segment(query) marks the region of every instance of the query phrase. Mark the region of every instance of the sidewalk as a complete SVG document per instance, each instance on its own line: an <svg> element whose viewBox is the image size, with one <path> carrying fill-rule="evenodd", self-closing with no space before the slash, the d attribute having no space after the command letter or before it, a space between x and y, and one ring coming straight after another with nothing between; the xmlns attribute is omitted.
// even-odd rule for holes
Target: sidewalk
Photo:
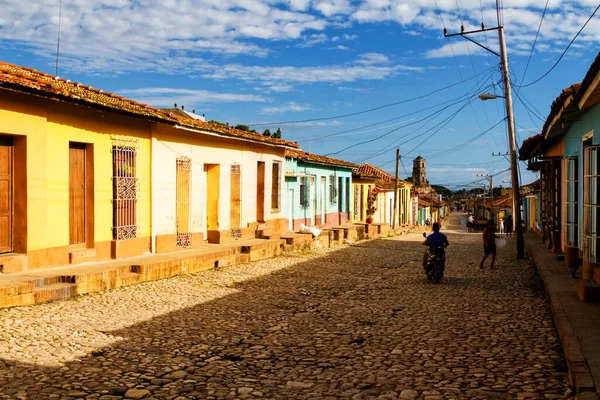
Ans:
<svg viewBox="0 0 600 400"><path fill-rule="evenodd" d="M555 255L547 250L536 235L527 232L524 236L526 252L535 264L538 272L543 281L551 306L559 335L568 366L569 377L576 391L577 398L585 400L600 399L600 304L584 303L579 300L577 293L577 279L572 278L568 269L563 262L556 260Z"/></svg>

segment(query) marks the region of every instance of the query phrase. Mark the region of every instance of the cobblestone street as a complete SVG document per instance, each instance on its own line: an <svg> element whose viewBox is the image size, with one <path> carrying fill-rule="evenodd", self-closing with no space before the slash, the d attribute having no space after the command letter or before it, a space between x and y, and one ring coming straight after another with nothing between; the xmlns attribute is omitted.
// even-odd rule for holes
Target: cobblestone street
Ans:
<svg viewBox="0 0 600 400"><path fill-rule="evenodd" d="M543 291L532 265L526 261L515 261L515 237L499 253L495 271L478 269L482 255L481 234L449 231L446 276L440 285L429 284L422 271L422 236L416 234L356 243L347 247L293 255L191 275L151 282L67 301L35 306L0 310L0 399L84 398L89 399L221 399L225 398L314 399L341 398L364 399L538 398L555 399L570 397L562 352ZM450 227L458 227L458 214L452 215Z"/></svg>

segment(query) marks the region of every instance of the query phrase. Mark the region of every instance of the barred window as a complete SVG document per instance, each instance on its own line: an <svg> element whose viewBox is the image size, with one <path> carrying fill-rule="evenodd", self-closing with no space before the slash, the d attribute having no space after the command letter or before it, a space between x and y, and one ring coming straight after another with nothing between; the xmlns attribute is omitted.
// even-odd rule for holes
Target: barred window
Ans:
<svg viewBox="0 0 600 400"><path fill-rule="evenodd" d="M301 177L300 180L300 206L303 207L308 207L309 205L309 186L308 177Z"/></svg>
<svg viewBox="0 0 600 400"><path fill-rule="evenodd" d="M139 155L140 143L139 139L124 137L115 137L113 141L112 153L113 167L113 239L118 240L123 240L137 238L140 232L139 220L139 208L138 203L140 199Z"/></svg>
<svg viewBox="0 0 600 400"><path fill-rule="evenodd" d="M192 165L190 157L181 156L176 159L176 243L177 247L185 248L190 246L191 242L190 222L191 218L191 169Z"/></svg>
<svg viewBox="0 0 600 400"><path fill-rule="evenodd" d="M354 188L354 196L353 219L358 220L362 218L361 213L361 190L362 186L360 185L355 185Z"/></svg>
<svg viewBox="0 0 600 400"><path fill-rule="evenodd" d="M566 187L567 191L566 228L567 244L568 246L577 247L579 243L578 242L579 237L578 232L578 221L579 217L578 212L578 157L571 157L566 159Z"/></svg>
<svg viewBox="0 0 600 400"><path fill-rule="evenodd" d="M332 174L330 177L329 175L329 201L332 205L333 204L336 202L336 195L335 178Z"/></svg>
<svg viewBox="0 0 600 400"><path fill-rule="evenodd" d="M598 195L598 190L600 186L600 165L598 161L599 146L591 146L584 149L584 210L583 248L584 258L591 262L598 263L598 247L600 239L598 229L600 225L600 207Z"/></svg>

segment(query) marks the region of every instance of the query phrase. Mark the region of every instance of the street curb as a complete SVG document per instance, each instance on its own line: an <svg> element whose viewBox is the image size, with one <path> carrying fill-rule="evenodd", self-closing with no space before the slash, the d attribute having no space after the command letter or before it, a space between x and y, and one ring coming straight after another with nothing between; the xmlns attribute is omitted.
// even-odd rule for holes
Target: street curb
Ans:
<svg viewBox="0 0 600 400"><path fill-rule="evenodd" d="M584 400L600 399L595 387L591 373L578 338L575 333L569 319L568 314L559 296L557 284L551 282L552 274L548 267L547 262L533 249L533 245L526 240L525 243L525 250L530 260L534 263L537 272L543 283L546 294L549 299L554 321L567 363L568 373L568 377L574 388L576 393L575 399Z"/></svg>

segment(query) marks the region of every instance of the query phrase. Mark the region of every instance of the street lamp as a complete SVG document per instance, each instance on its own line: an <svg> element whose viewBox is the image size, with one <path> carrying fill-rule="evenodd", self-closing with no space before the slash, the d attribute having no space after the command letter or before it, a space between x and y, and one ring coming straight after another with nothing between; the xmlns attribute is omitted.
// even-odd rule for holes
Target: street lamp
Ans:
<svg viewBox="0 0 600 400"><path fill-rule="evenodd" d="M505 96L502 96L488 93L484 93L479 95L480 100L484 101L488 100L492 100L500 97L501 98L505 98Z"/></svg>

